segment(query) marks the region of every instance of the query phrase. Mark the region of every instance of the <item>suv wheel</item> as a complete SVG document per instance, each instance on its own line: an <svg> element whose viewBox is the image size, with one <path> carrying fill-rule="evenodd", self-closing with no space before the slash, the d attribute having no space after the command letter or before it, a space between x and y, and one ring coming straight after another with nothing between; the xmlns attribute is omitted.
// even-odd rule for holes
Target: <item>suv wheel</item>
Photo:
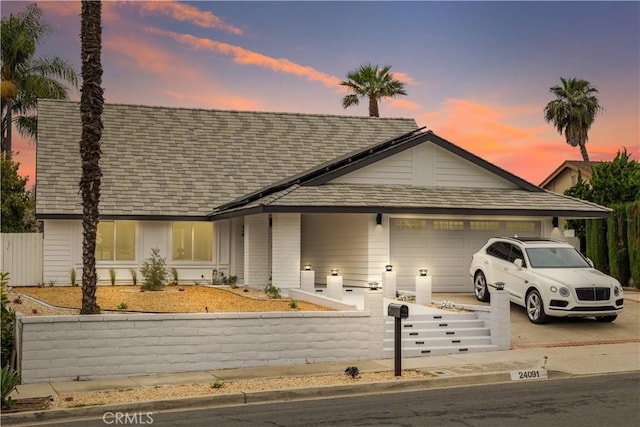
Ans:
<svg viewBox="0 0 640 427"><path fill-rule="evenodd" d="M526 297L525 304L527 315L530 321L535 324L540 324L548 322L549 318L544 311L544 307L542 299L538 291L534 289L529 292Z"/></svg>
<svg viewBox="0 0 640 427"><path fill-rule="evenodd" d="M477 271L474 277L474 292L476 297L479 301L486 302L490 301L490 295L488 290L487 283L484 273L481 271Z"/></svg>

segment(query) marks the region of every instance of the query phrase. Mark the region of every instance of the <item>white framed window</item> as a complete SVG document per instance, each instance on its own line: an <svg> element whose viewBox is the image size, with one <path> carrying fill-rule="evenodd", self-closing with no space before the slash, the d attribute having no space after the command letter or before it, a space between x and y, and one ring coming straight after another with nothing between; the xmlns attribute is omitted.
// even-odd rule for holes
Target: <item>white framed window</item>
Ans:
<svg viewBox="0 0 640 427"><path fill-rule="evenodd" d="M512 232L536 232L536 223L532 221L512 221L506 223L506 227L507 231Z"/></svg>
<svg viewBox="0 0 640 427"><path fill-rule="evenodd" d="M470 230L477 231L495 231L500 230L500 221L469 221L470 226Z"/></svg>
<svg viewBox="0 0 640 427"><path fill-rule="evenodd" d="M97 228L96 245L96 251L95 256L97 261L135 261L136 257L136 223L133 221L100 221Z"/></svg>
<svg viewBox="0 0 640 427"><path fill-rule="evenodd" d="M172 260L177 261L213 261L213 222L174 222L172 225Z"/></svg>

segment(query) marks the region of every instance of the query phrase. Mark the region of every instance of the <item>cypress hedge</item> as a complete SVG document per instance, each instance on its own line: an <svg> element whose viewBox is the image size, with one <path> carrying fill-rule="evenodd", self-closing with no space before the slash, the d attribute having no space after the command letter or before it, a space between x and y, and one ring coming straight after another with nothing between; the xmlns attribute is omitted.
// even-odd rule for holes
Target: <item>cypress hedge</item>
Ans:
<svg viewBox="0 0 640 427"><path fill-rule="evenodd" d="M586 246L587 256L593 261L595 268L605 273L609 273L608 250L607 244L606 219L592 219L586 221L587 248Z"/></svg>
<svg viewBox="0 0 640 427"><path fill-rule="evenodd" d="M633 283L636 288L640 288L640 200L632 203L628 203L626 206L627 234L627 242L629 259L630 271Z"/></svg>
<svg viewBox="0 0 640 427"><path fill-rule="evenodd" d="M610 207L614 210L607 219L606 226L609 266L610 275L614 277L624 286L628 286L630 275L629 256L627 248L627 229L626 204L612 204Z"/></svg>

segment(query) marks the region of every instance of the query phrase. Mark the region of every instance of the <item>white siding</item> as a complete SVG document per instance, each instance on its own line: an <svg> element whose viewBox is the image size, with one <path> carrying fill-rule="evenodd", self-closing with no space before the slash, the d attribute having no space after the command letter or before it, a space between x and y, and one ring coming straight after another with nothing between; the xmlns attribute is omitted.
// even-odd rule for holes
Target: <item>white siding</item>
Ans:
<svg viewBox="0 0 640 427"><path fill-rule="evenodd" d="M268 282L270 274L269 252L269 215L267 214L245 216L244 247L244 278L245 284L258 288L266 286Z"/></svg>
<svg viewBox="0 0 640 427"><path fill-rule="evenodd" d="M301 268L300 257L301 233L301 215L298 213L281 213L272 215L272 263L273 285L282 288L296 288L300 287L300 272Z"/></svg>
<svg viewBox="0 0 640 427"><path fill-rule="evenodd" d="M74 238L77 234L74 229L78 221L58 220L46 220L44 223L43 258L43 280L46 284L53 283L60 285L70 285L70 271L73 265ZM81 275L78 275L78 280L81 280Z"/></svg>
<svg viewBox="0 0 640 427"><path fill-rule="evenodd" d="M411 185L425 187L433 186L456 187L509 188L516 188L511 183L461 157L454 154L429 142L426 142L417 146L394 155L362 168L331 181L335 183L366 184L394 184Z"/></svg>
<svg viewBox="0 0 640 427"><path fill-rule="evenodd" d="M368 235L368 276L367 281L376 281L381 283L382 277L382 273L386 265L390 263L389 232L389 216L385 214L382 215L382 224L376 224L376 214L367 215Z"/></svg>
<svg viewBox="0 0 640 427"><path fill-rule="evenodd" d="M231 223L230 238L230 274L238 276L238 283L244 283L244 239L243 235L244 231L244 218L233 218Z"/></svg>
<svg viewBox="0 0 640 427"><path fill-rule="evenodd" d="M337 268L342 276L344 285L353 286L366 286L369 279L368 238L368 223L374 220L371 215L351 214L307 214L302 216L302 264L310 263L315 271L316 283L326 283L326 278L332 268Z"/></svg>

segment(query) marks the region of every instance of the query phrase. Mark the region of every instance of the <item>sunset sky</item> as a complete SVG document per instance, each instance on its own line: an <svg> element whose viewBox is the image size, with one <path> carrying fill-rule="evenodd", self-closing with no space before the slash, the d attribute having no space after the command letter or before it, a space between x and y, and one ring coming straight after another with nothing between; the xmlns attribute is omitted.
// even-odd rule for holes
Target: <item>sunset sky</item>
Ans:
<svg viewBox="0 0 640 427"><path fill-rule="evenodd" d="M164 2L109 1L103 4L103 81L106 102L196 108L353 115L368 115L367 101L345 110L340 103L345 93L339 84L349 71L365 63L391 65L396 77L407 84L407 96L381 102L380 116L409 117L446 139L537 185L566 159L581 159L578 148L572 148L543 117L543 108L552 98L548 88L560 83L560 77L578 77L589 81L599 89L599 98L604 110L595 120L587 147L592 160L609 160L624 146L637 161L640 151L640 2ZM55 55L69 60L80 72L80 1L48 2L37 3L55 32L44 39L38 49L39 56ZM17 138L13 141L23 176L35 177L35 145ZM2 17L24 10L26 2L1 1ZM70 98L79 101L79 91L72 89Z"/></svg>

